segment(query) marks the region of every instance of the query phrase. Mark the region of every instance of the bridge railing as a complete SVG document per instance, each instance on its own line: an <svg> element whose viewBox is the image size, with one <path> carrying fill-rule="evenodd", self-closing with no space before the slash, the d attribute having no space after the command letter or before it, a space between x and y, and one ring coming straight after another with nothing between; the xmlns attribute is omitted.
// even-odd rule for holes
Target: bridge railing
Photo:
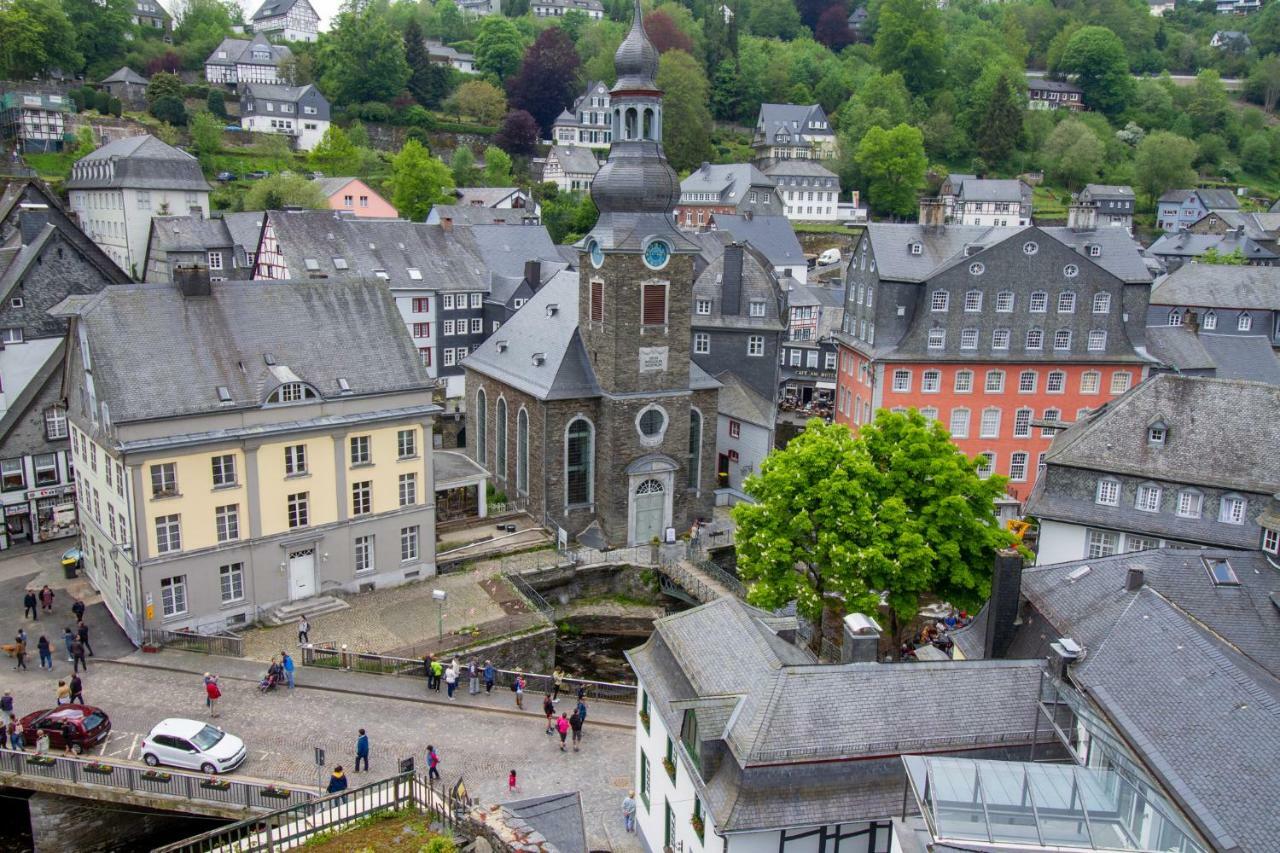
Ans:
<svg viewBox="0 0 1280 853"><path fill-rule="evenodd" d="M158 768L139 767L66 756L41 755L2 748L0 752L0 778L7 776L61 781L76 784L192 800L246 809L273 811L285 806L305 803L317 796L313 790L269 783L243 781L217 775L213 777ZM21 781L5 781L18 787L22 787Z"/></svg>
<svg viewBox="0 0 1280 853"><path fill-rule="evenodd" d="M173 631L161 629L144 629L143 634L144 644L209 654L226 656L243 657L243 637L227 632L211 633L207 634L184 631Z"/></svg>

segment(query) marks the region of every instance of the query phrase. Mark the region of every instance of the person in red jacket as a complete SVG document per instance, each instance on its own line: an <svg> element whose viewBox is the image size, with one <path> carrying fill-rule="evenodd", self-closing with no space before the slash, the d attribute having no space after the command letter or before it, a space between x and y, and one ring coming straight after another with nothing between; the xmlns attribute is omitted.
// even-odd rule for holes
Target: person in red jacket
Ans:
<svg viewBox="0 0 1280 853"><path fill-rule="evenodd" d="M205 672L204 679L207 705L211 716L215 718L219 716L217 709L217 703L222 695L218 683L218 677Z"/></svg>

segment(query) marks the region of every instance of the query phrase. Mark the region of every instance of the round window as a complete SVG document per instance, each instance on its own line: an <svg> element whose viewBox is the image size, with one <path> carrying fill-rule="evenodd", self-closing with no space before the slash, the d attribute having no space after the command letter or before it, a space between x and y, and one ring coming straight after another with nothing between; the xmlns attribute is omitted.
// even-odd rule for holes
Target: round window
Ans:
<svg viewBox="0 0 1280 853"><path fill-rule="evenodd" d="M589 255L592 265L596 268L600 268L604 262L604 255L600 244L595 240L591 240L587 246Z"/></svg>
<svg viewBox="0 0 1280 853"><path fill-rule="evenodd" d="M1023 249L1025 255L1035 255L1038 251L1038 244L1033 241L1024 242Z"/></svg>
<svg viewBox="0 0 1280 853"><path fill-rule="evenodd" d="M975 262L970 265L969 270L970 273L975 276L983 274L985 267L981 262Z"/></svg>
<svg viewBox="0 0 1280 853"><path fill-rule="evenodd" d="M665 267L670 257L670 246L665 242L661 240L652 240L644 250L643 257L644 263L649 267L656 270Z"/></svg>
<svg viewBox="0 0 1280 853"><path fill-rule="evenodd" d="M1063 272L1064 276L1068 278L1073 278L1077 276L1079 272L1078 266L1074 264L1068 264L1064 267Z"/></svg>
<svg viewBox="0 0 1280 853"><path fill-rule="evenodd" d="M653 408L647 410L642 413L639 419L639 430L643 436L650 438L660 435L665 427L666 417L662 410L657 408Z"/></svg>

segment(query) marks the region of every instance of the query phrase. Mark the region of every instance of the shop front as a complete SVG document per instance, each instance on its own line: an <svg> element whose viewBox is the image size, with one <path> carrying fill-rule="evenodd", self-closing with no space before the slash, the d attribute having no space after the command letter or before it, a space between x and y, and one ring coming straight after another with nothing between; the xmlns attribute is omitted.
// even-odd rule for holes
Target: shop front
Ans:
<svg viewBox="0 0 1280 853"><path fill-rule="evenodd" d="M32 542L42 542L54 539L75 536L78 532L75 504L75 485L67 484L31 490L26 494L30 505L28 517L32 528Z"/></svg>

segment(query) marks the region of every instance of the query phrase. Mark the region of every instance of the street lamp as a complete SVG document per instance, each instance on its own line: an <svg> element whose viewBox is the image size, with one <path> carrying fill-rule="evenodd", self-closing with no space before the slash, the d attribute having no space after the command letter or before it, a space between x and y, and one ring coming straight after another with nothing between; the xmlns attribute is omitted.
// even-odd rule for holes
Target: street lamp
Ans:
<svg viewBox="0 0 1280 853"><path fill-rule="evenodd" d="M443 605L447 598L447 591L436 589L432 593L432 598L437 602L438 616L438 638L441 642L443 638Z"/></svg>

